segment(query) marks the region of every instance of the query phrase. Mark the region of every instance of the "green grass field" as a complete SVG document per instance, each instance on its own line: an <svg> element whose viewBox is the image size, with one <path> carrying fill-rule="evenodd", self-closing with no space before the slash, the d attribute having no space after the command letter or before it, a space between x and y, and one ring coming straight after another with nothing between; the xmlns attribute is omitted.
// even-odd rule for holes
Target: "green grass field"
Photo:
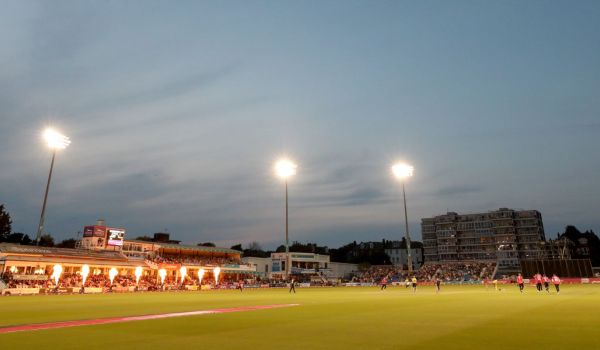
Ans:
<svg viewBox="0 0 600 350"><path fill-rule="evenodd" d="M517 287L510 287L499 292L479 286L443 286L442 293L436 296L432 287L421 287L416 295L403 287L390 287L384 292L375 287L299 289L295 295L281 289L232 291L185 292L96 295L17 296L0 298L0 327L15 325L67 320L199 310L241 306L298 303L297 307L222 314L196 316L38 331L30 331L0 335L0 348L5 349L229 349L445 349L562 349L600 349L600 286L564 285L561 295L537 294L533 288L528 288L525 295L518 294Z"/></svg>

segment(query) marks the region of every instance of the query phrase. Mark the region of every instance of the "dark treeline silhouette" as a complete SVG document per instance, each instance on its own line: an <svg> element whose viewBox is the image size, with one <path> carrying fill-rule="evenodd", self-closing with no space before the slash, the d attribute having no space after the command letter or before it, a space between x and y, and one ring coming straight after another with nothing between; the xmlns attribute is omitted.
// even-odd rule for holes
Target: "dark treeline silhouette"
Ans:
<svg viewBox="0 0 600 350"><path fill-rule="evenodd" d="M10 215L6 210L4 204L0 205L0 242L6 241L11 233L12 231L12 221Z"/></svg>
<svg viewBox="0 0 600 350"><path fill-rule="evenodd" d="M12 232L12 221L10 215L5 208L4 204L0 204L0 242L11 243L25 245L36 245L35 239L33 239L27 234L20 232ZM40 238L39 245L42 246L51 247L55 246L54 238L49 234L43 234ZM73 243L72 247L74 247L76 240L74 239L67 239L60 243L62 244L66 242L70 244L71 240Z"/></svg>

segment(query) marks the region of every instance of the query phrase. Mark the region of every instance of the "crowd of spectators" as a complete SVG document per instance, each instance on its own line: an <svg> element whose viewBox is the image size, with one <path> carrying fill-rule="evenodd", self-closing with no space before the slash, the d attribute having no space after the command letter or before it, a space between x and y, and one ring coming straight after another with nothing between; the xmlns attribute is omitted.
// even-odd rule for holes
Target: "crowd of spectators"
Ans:
<svg viewBox="0 0 600 350"><path fill-rule="evenodd" d="M186 286L191 286L210 285L214 287L216 284L213 273L207 272L204 276L202 282L195 276L187 275L183 281L176 275L170 274L165 277L164 283L156 276L142 275L138 284L134 275L116 275L111 283L109 276L103 274L89 275L85 282L85 288L102 288L109 290L116 288L138 287L141 290L182 289ZM13 279L11 273L7 271L2 278L8 288L42 288L51 290L57 287L55 280L49 274L37 275L32 275L30 279ZM71 274L66 273L61 275L59 280L58 287L63 288L80 288L82 285L83 277L78 273ZM238 280L235 274L221 274L219 277L219 286L224 287L237 284ZM253 278L245 280L249 283L255 283L260 282Z"/></svg>
<svg viewBox="0 0 600 350"><path fill-rule="evenodd" d="M161 255L157 255L149 256L147 259L157 264L182 264L204 266L219 266L225 264L239 264L240 261L232 258L212 257L189 256L179 255L168 255L165 254Z"/></svg>
<svg viewBox="0 0 600 350"><path fill-rule="evenodd" d="M365 270L361 271L353 276L351 282L368 283L378 283L385 277L394 281L404 280L402 279L405 274L400 266L388 265L374 265Z"/></svg>
<svg viewBox="0 0 600 350"><path fill-rule="evenodd" d="M8 288L52 288L56 287L56 281L48 274L44 274L30 275L31 279L14 279L10 272L6 272L2 277ZM118 275L114 277L112 285L109 276L101 274L91 274L86 278L85 287L105 288L116 287L125 287L136 286L136 281L134 276L126 275ZM81 287L83 279L82 275L78 273L65 273L60 276L58 286L63 288L76 287ZM156 285L155 278L147 276L141 276L139 286L149 286Z"/></svg>
<svg viewBox="0 0 600 350"><path fill-rule="evenodd" d="M372 283L379 283L384 277L391 281L403 281L414 276L420 281L431 281L438 279L448 282L480 281L493 278L496 262L468 262L466 263L425 264L411 274L404 270L400 266L386 265L378 265L372 266L358 273L352 278L351 282Z"/></svg>
<svg viewBox="0 0 600 350"><path fill-rule="evenodd" d="M45 288L49 285L50 281L49 282L49 277L44 279L39 279L36 274L36 279L28 280L17 280L13 279L12 273L7 270L2 277L2 279L8 288Z"/></svg>
<svg viewBox="0 0 600 350"><path fill-rule="evenodd" d="M496 264L495 262L470 262L466 263L427 264L423 265L419 270L416 277L421 280L430 281L438 278L446 282L454 281L458 282L467 281L481 281L492 278L495 270Z"/></svg>

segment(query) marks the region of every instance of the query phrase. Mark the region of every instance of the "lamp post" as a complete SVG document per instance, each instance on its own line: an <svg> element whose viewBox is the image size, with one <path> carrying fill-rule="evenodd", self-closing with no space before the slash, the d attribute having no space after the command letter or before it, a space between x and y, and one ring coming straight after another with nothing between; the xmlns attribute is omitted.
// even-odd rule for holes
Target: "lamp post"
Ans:
<svg viewBox="0 0 600 350"><path fill-rule="evenodd" d="M70 139L66 136L48 127L43 133L43 138L46 142L48 147L52 150L52 156L49 174L45 191L40 219L37 232L36 241L36 245L39 245L42 233L44 228L45 212L50 184L57 150L61 150L66 148L71 143Z"/></svg>
<svg viewBox="0 0 600 350"><path fill-rule="evenodd" d="M408 224L407 213L406 197L405 192L405 182L408 178L413 176L414 167L410 165L403 163L398 163L392 166L392 171L395 177L402 182L403 201L404 205L405 225L405 233L407 245L407 257L408 271L411 275L413 271L413 265L411 249L411 243Z"/></svg>
<svg viewBox="0 0 600 350"><path fill-rule="evenodd" d="M288 179L296 174L297 165L291 161L286 159L283 159L278 161L275 165L275 171L278 177L282 178L285 182L285 248L286 258L285 275L286 279L288 278L290 273L289 244L289 239L288 200Z"/></svg>

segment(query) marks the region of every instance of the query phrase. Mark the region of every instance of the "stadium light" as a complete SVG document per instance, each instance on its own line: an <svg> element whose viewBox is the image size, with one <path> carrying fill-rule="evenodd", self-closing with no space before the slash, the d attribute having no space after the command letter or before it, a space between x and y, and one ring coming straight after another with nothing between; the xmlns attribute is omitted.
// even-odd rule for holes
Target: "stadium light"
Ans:
<svg viewBox="0 0 600 350"><path fill-rule="evenodd" d="M413 166L403 163L398 163L392 166L392 171L395 177L400 180L404 180L405 179L413 176L414 168Z"/></svg>
<svg viewBox="0 0 600 350"><path fill-rule="evenodd" d="M281 178L286 180L290 177L296 175L297 165L291 161L287 159L280 159L275 165L275 171L277 175Z"/></svg>
<svg viewBox="0 0 600 350"><path fill-rule="evenodd" d="M51 128L47 128L42 134L42 137L52 151L52 158L45 192L40 219L38 227L36 241L36 245L40 245L39 244L44 227L45 213L50 183L57 150L62 150L69 146L71 142L68 137L55 130Z"/></svg>
<svg viewBox="0 0 600 350"><path fill-rule="evenodd" d="M391 169L393 174L396 178L402 182L403 200L404 205L405 223L405 234L407 245L407 259L408 271L411 275L413 271L413 265L411 249L411 243L408 224L407 213L406 197L405 192L405 183L407 179L413 176L414 167L408 164L404 163L395 163Z"/></svg>
<svg viewBox="0 0 600 350"><path fill-rule="evenodd" d="M285 278L288 279L289 277L290 266L289 251L289 220L288 216L289 211L288 202L288 179L296 174L297 170L297 165L293 162L288 159L284 158L276 162L275 167L275 171L278 177L284 179L285 183L285 251L286 255Z"/></svg>
<svg viewBox="0 0 600 350"><path fill-rule="evenodd" d="M66 136L55 130L51 128L47 128L43 133L43 139L46 141L49 148L54 150L58 150L65 149L71 143L70 139Z"/></svg>

